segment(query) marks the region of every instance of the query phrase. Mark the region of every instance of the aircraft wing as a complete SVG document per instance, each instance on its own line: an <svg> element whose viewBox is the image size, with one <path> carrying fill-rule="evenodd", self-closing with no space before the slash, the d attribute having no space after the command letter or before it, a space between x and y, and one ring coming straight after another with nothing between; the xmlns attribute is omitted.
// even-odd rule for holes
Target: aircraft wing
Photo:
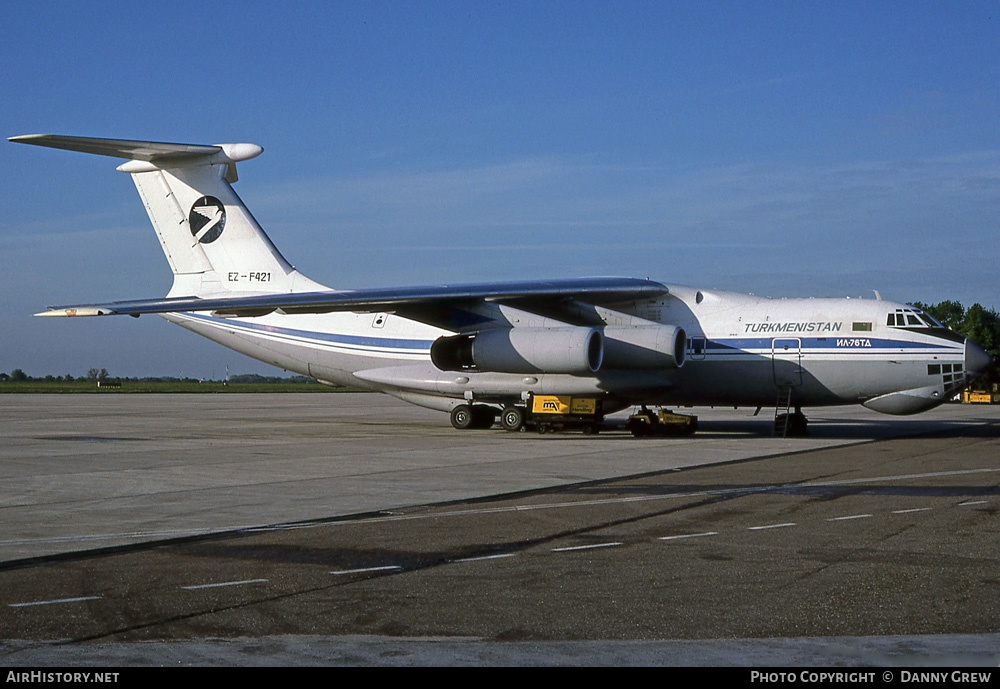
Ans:
<svg viewBox="0 0 1000 689"><path fill-rule="evenodd" d="M558 315L561 306L581 302L592 305L605 305L658 297L668 293L667 286L654 281L634 278L601 277L572 279L348 290L333 290L211 298L179 297L51 307L37 316L69 316L138 315L160 313L210 311L222 316L241 317L259 316L276 311L288 314L325 313L340 311L369 312L391 312L425 322L441 324L455 322L452 312L479 301L515 305L526 310Z"/></svg>

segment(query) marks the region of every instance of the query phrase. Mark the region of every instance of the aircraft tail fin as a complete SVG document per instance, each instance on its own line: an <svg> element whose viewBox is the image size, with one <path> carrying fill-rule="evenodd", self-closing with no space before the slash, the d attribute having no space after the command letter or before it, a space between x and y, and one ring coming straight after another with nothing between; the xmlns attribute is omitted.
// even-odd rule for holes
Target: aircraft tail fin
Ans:
<svg viewBox="0 0 1000 689"><path fill-rule="evenodd" d="M312 291L326 288L302 275L286 261L231 186L237 180L236 163L256 157L264 150L254 143L199 145L47 135L30 135L10 138L12 142L29 144L127 159L116 169L131 174L174 275L174 284L168 296L211 296Z"/></svg>

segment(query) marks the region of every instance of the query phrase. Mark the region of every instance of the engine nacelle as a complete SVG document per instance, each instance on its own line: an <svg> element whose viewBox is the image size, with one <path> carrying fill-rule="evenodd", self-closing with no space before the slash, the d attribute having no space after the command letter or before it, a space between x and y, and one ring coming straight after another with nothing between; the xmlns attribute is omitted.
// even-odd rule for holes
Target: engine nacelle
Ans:
<svg viewBox="0 0 1000 689"><path fill-rule="evenodd" d="M431 360L440 370L453 371L473 369L484 371L510 373L544 373L591 374L601 368L604 354L604 339L598 329L594 328L566 326L568 327L540 328L522 327L489 329L477 333L438 338L431 347Z"/></svg>
<svg viewBox="0 0 1000 689"><path fill-rule="evenodd" d="M652 369L679 368L684 364L686 353L686 333L682 328L671 325L646 325L641 326L609 326L604 328L604 368L629 369Z"/></svg>

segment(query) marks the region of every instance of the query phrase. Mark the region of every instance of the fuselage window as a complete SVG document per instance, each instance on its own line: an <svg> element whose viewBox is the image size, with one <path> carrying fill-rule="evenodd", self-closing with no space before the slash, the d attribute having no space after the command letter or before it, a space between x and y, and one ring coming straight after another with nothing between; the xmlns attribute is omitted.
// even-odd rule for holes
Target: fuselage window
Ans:
<svg viewBox="0 0 1000 689"><path fill-rule="evenodd" d="M853 331L858 332L871 332L873 323L869 322L853 322Z"/></svg>

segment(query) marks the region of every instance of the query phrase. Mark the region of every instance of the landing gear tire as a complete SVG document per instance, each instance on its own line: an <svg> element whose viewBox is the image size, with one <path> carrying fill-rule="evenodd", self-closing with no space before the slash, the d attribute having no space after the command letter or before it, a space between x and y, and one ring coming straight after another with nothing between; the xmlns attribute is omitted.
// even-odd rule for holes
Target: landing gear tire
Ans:
<svg viewBox="0 0 1000 689"><path fill-rule="evenodd" d="M519 431L523 428L525 420L525 414L523 409L519 407L511 405L506 407L501 414L501 425L506 431L515 432Z"/></svg>
<svg viewBox="0 0 1000 689"><path fill-rule="evenodd" d="M450 420L453 427L459 430L466 430L473 427L475 416L471 406L463 404L453 408L450 415Z"/></svg>

